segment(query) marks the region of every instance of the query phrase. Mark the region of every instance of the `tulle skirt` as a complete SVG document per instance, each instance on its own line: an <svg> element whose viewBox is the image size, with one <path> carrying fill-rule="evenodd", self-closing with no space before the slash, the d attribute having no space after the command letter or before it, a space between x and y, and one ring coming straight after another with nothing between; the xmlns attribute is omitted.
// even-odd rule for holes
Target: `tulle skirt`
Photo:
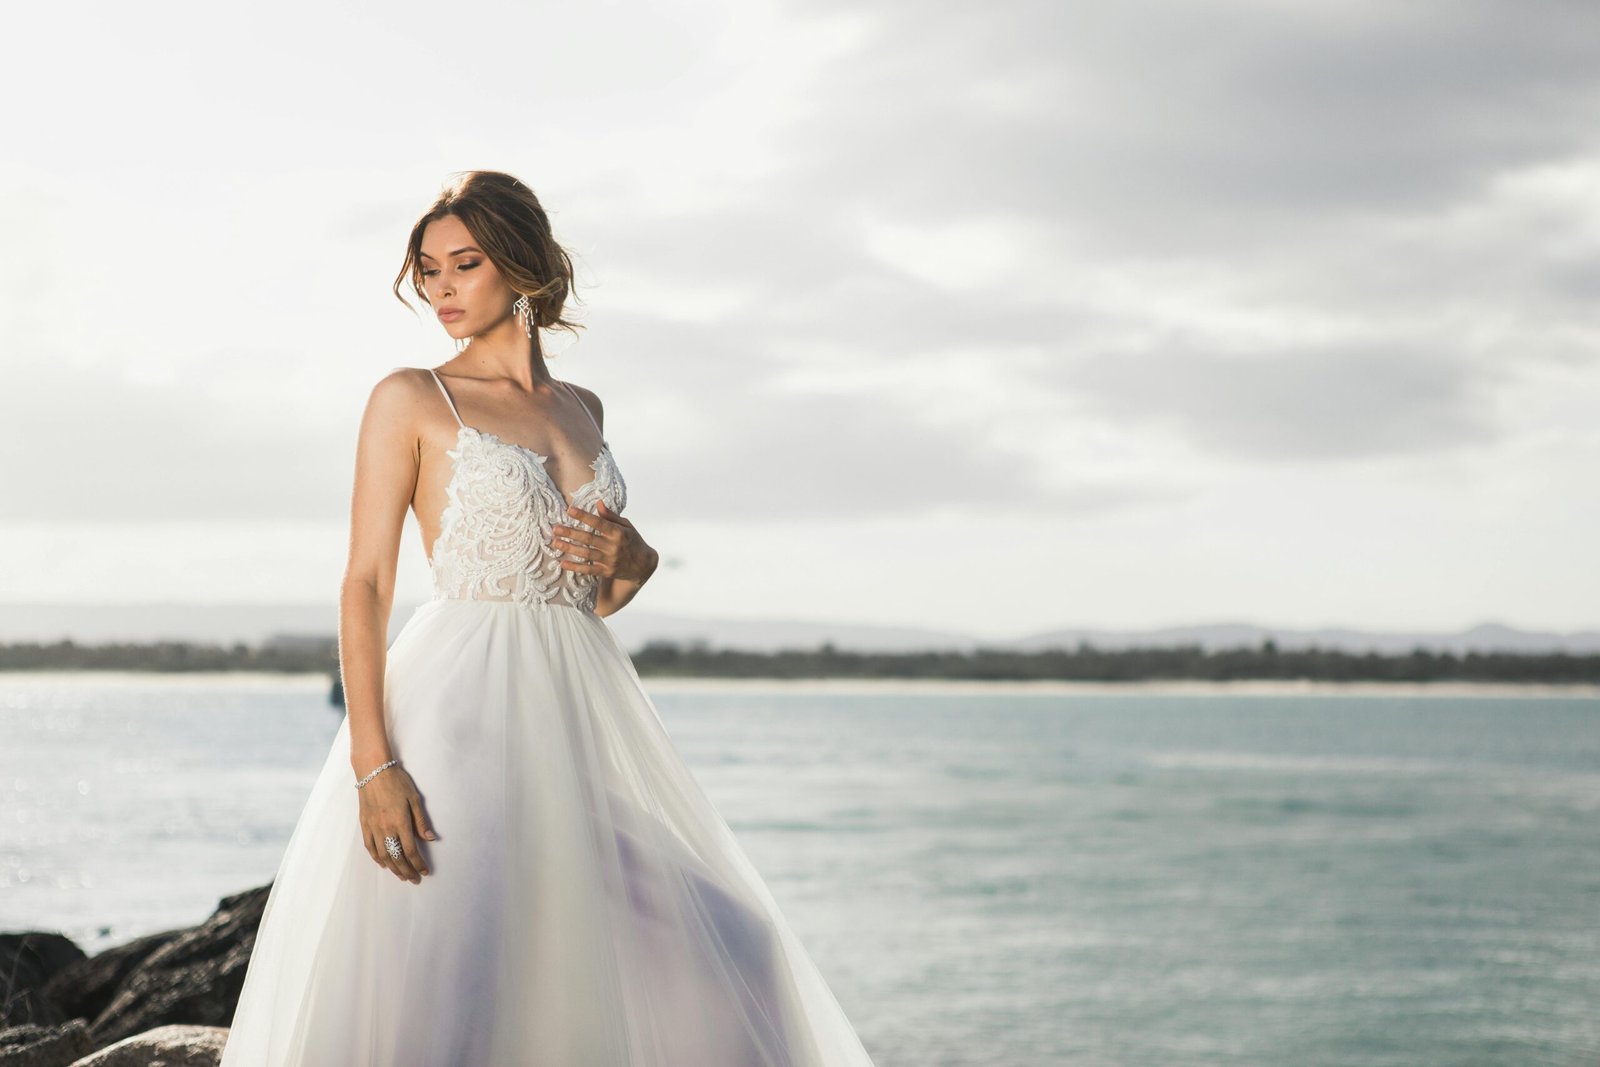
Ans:
<svg viewBox="0 0 1600 1067"><path fill-rule="evenodd" d="M839 1004L778 910L767 888L675 749L626 652L601 618L576 608L437 598L418 606L387 652L384 716L391 748L414 779L438 841L417 843L432 873L414 885L377 866L362 845L347 722L341 726L286 849L265 908L221 1067L504 1067L521 1063L581 1067L853 1067L871 1062Z"/></svg>

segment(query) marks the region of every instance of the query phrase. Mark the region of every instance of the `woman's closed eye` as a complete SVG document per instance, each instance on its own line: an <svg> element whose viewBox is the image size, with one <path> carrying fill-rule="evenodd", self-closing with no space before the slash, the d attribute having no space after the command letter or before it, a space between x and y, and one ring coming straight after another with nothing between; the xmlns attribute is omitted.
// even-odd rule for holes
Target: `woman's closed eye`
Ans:
<svg viewBox="0 0 1600 1067"><path fill-rule="evenodd" d="M471 263L460 264L459 269L464 270L469 270L479 265L478 261ZM423 277L429 276L438 273L438 269L422 270Z"/></svg>

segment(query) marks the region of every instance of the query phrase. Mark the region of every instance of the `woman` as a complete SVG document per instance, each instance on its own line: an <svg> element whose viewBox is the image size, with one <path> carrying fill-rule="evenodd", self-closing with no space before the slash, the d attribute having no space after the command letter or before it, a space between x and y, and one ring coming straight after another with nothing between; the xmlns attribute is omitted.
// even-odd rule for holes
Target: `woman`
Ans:
<svg viewBox="0 0 1600 1067"><path fill-rule="evenodd" d="M396 369L373 388L359 433L348 568L340 598L340 654L348 712L290 840L263 916L221 1064L397 1067L679 1065L870 1065L845 1015L729 830L675 750L627 655L602 618L627 604L656 569L657 555L625 517L626 485L604 438L599 398L549 375L537 330L561 326L573 270L533 192L511 175L477 170L451 183L413 228L395 295L407 280L457 341L458 355L436 370ZM409 505L428 544L433 593L385 649L400 536Z"/></svg>

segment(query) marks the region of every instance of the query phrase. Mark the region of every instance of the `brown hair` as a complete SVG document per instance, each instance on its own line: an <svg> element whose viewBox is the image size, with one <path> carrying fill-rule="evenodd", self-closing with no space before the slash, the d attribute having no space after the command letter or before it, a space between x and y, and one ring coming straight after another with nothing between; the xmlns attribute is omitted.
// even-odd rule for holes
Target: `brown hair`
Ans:
<svg viewBox="0 0 1600 1067"><path fill-rule="evenodd" d="M409 308L413 307L400 292L405 281L428 304L420 260L423 235L428 223L448 215L459 217L485 254L515 291L529 295L536 327L565 329L575 334L582 326L563 317L562 311L569 294L576 300L572 257L554 239L548 218L532 189L510 174L496 171L476 170L454 173L431 206L414 225L407 244L405 260L392 288L397 298Z"/></svg>

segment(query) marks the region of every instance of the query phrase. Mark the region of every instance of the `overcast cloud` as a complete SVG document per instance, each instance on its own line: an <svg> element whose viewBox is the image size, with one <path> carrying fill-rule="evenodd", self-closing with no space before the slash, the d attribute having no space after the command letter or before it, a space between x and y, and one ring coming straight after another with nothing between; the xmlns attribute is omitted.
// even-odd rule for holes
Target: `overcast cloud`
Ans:
<svg viewBox="0 0 1600 1067"><path fill-rule="evenodd" d="M531 9L523 5L226 8L196 4L24 11L0 48L5 130L0 395L0 597L13 600L332 599L342 565L355 426L370 385L395 365L437 366L454 352L441 331L388 294L408 227L452 170L510 169L535 187L579 261L584 335L551 369L601 393L635 522L671 561L640 603L656 611L934 625L999 636L1052 626L1166 625L1229 619L1281 625L1594 627L1600 387L1600 7L1590 4L1233 2L1206 4L691 3ZM427 595L415 529L404 549L402 596Z"/></svg>

